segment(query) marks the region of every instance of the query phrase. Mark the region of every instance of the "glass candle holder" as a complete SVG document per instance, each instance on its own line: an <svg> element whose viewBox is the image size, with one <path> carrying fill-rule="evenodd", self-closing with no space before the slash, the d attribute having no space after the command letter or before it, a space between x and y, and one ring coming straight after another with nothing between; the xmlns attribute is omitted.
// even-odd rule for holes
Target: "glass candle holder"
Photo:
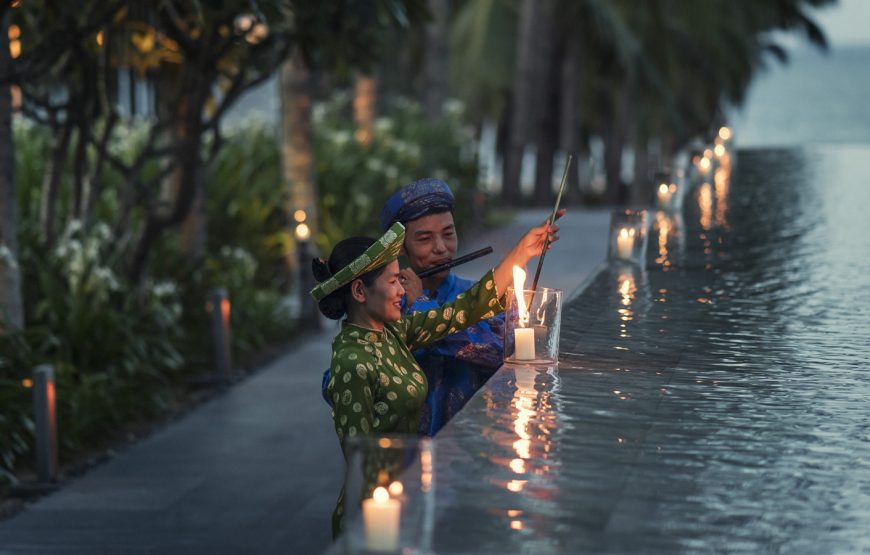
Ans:
<svg viewBox="0 0 870 555"><path fill-rule="evenodd" d="M429 438L398 436L354 436L345 441L346 472L343 505L343 532L341 538L342 552L358 554L425 554L431 552L432 529L434 524L434 446Z"/></svg>
<svg viewBox="0 0 870 555"><path fill-rule="evenodd" d="M655 203L659 210L669 213L675 213L679 211L682 205L683 188L678 176L669 172L657 172L654 177L655 199Z"/></svg>
<svg viewBox="0 0 870 555"><path fill-rule="evenodd" d="M639 264L644 265L648 236L648 216L646 210L637 210L626 209L613 211L611 219L610 228L610 241L608 258L612 260Z"/></svg>
<svg viewBox="0 0 870 555"><path fill-rule="evenodd" d="M520 302L513 287L507 287L507 305L505 315L504 361L509 363L554 365L558 363L562 300L562 290L540 287L536 291L528 290L520 291L524 302Z"/></svg>

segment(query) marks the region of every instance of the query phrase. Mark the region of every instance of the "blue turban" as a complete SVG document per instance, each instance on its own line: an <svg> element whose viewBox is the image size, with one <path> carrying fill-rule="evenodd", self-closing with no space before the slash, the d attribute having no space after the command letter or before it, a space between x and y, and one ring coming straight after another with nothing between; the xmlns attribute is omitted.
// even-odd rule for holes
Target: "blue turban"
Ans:
<svg viewBox="0 0 870 555"><path fill-rule="evenodd" d="M382 209L380 216L381 227L385 230L394 222L406 223L430 213L441 211L452 211L454 206L454 197L448 185L438 178L423 178L404 186L389 197Z"/></svg>

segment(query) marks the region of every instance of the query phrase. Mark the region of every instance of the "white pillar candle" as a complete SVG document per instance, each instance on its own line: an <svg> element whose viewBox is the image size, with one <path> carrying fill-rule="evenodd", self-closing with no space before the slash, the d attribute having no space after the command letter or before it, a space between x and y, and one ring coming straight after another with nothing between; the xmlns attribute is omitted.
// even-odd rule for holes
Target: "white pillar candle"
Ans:
<svg viewBox="0 0 870 555"><path fill-rule="evenodd" d="M399 529L401 505L398 499L390 499L387 489L382 487L377 487L374 491L372 498L363 500L363 515L365 530L365 538L367 548L374 551L396 551L398 547Z"/></svg>
<svg viewBox="0 0 870 555"><path fill-rule="evenodd" d="M534 360L535 356L534 328L515 328L515 358L518 360Z"/></svg>
<svg viewBox="0 0 870 555"><path fill-rule="evenodd" d="M617 238L617 256L622 259L628 260L631 259L634 245L634 230L624 228L619 231Z"/></svg>

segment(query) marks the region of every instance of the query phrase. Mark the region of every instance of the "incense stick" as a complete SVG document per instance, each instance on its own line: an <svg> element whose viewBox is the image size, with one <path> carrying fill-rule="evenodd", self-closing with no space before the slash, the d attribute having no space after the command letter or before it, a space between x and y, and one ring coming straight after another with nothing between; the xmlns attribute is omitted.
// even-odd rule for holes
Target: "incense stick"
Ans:
<svg viewBox="0 0 870 555"><path fill-rule="evenodd" d="M422 279L473 260L493 252L492 246L489 246L473 252L440 265L422 271L418 273L418 277Z"/></svg>
<svg viewBox="0 0 870 555"><path fill-rule="evenodd" d="M572 155L569 154L566 163L560 185L560 187L552 215L547 222L548 227L554 223L558 210L564 189L569 169L572 159ZM549 240L550 236L549 231L545 237L544 245L541 253L534 278L532 287L533 295L536 290L542 267L550 242Z"/></svg>

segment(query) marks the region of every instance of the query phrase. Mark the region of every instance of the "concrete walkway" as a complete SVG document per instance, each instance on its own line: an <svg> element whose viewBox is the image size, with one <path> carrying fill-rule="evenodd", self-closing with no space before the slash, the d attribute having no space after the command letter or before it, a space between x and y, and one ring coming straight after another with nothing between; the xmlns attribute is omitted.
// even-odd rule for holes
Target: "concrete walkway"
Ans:
<svg viewBox="0 0 870 555"><path fill-rule="evenodd" d="M329 517L342 480L342 458L327 407L320 397L320 375L329 362L331 337L338 328L331 322L327 330L304 336L291 351L236 386L110 460L0 524L0 554L145 554L321 553L330 543ZM561 240L547 256L540 284L571 291L584 281L604 259L609 218L608 210L573 210L561 222ZM550 211L538 209L519 212L513 223L478 237L464 237L460 254L491 244L496 253L460 268L460 275L474 277L489 269L526 229L544 221Z"/></svg>

